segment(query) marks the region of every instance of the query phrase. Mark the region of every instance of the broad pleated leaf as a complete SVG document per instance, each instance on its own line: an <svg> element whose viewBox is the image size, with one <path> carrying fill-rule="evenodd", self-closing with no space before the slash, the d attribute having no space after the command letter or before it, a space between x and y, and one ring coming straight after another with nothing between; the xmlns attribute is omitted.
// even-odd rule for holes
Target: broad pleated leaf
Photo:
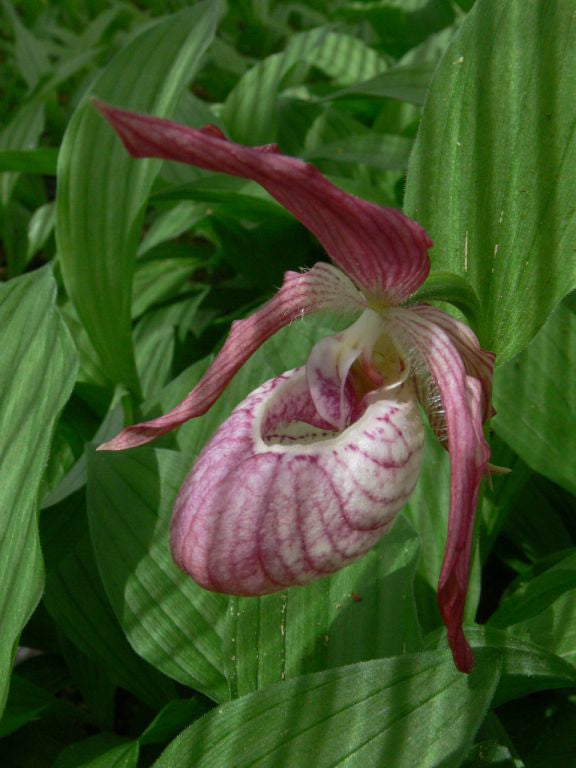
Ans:
<svg viewBox="0 0 576 768"><path fill-rule="evenodd" d="M339 90L327 96L324 100L332 100L347 99L355 97L367 97L378 99L386 99L390 98L418 105L424 104L427 92L434 70L435 62L422 62L393 68L379 75Z"/></svg>
<svg viewBox="0 0 576 768"><path fill-rule="evenodd" d="M0 418L2 482L0 490L0 612L2 627L2 642L0 646L0 711L3 707L7 691L8 674L19 635L41 595L43 576L36 517L39 488L46 463L55 422L72 389L77 365L73 345L56 308L56 287L50 270L46 268L0 286Z"/></svg>
<svg viewBox="0 0 576 768"><path fill-rule="evenodd" d="M52 768L136 768L139 763L140 746L164 743L206 711L206 707L196 699L173 699L156 717L136 740L130 740L107 733L103 733L75 742L62 751Z"/></svg>
<svg viewBox="0 0 576 768"><path fill-rule="evenodd" d="M412 141L406 137L386 134L368 133L369 134L351 135L339 140L315 147L306 153L306 158L310 160L325 159L345 163L367 166L383 170L404 170L407 166L409 157L412 147Z"/></svg>
<svg viewBox="0 0 576 768"><path fill-rule="evenodd" d="M54 763L52 768L138 768L139 747L137 741L130 741L118 736L107 734L98 734L70 745L62 751Z"/></svg>
<svg viewBox="0 0 576 768"><path fill-rule="evenodd" d="M188 462L175 452L148 449L121 454L101 453L90 456L88 464L88 495L90 520L97 561L109 599L130 643L140 655L167 675L220 701L228 698L222 654L221 625L227 606L227 598L204 591L176 567L170 556L168 530L174 499L188 469Z"/></svg>
<svg viewBox="0 0 576 768"><path fill-rule="evenodd" d="M134 336L137 367L139 371L142 390L145 396L149 397L161 390L170 376L172 360L174 349L174 328L167 324L156 327L150 322L143 321L136 329Z"/></svg>
<svg viewBox="0 0 576 768"><path fill-rule="evenodd" d="M14 32L14 52L15 62L22 76L31 91L36 87L40 79L50 71L50 64L47 44L45 40L40 39L22 23L13 3L3 2L4 14L10 22Z"/></svg>
<svg viewBox="0 0 576 768"><path fill-rule="evenodd" d="M83 101L70 123L59 156L57 238L64 280L71 299L111 380L123 383L137 391L138 386L131 339L130 308L134 263L144 208L151 185L159 168L158 162L132 163L111 131L89 102ZM93 85L91 92L116 104L164 115L172 113L180 95L192 76L213 36L216 10L215 2L206 0L147 29L122 50Z"/></svg>
<svg viewBox="0 0 576 768"><path fill-rule="evenodd" d="M420 648L421 634L415 609L412 585L419 554L418 538L405 521L400 519L378 545L358 562L329 577L304 587L292 588L281 594L258 598L232 599L226 623L225 648L230 686L234 696L241 696L274 683L303 674L376 658L398 655Z"/></svg>
<svg viewBox="0 0 576 768"><path fill-rule="evenodd" d="M555 481L571 492L576 494L576 376L576 314L562 303L537 335L527 349L514 360L496 370L494 378L494 402L497 414L492 423L495 430L521 457L531 468Z"/></svg>
<svg viewBox="0 0 576 768"><path fill-rule="evenodd" d="M43 551L45 555L47 573L44 600L48 611L67 638L101 669L105 669L111 680L128 690L154 710L158 710L177 694L174 684L134 653L123 632L107 598L96 564L89 535L85 506L85 493L78 493L58 505L43 511L41 530Z"/></svg>
<svg viewBox="0 0 576 768"><path fill-rule="evenodd" d="M37 208L31 217L28 226L28 246L26 259L28 264L36 253L41 250L52 233L55 225L55 206L53 202L49 202L44 205Z"/></svg>
<svg viewBox="0 0 576 768"><path fill-rule="evenodd" d="M212 211L209 205L199 205L189 202L185 202L176 205L158 216L147 230L138 250L139 257L157 246L178 236L191 229Z"/></svg>
<svg viewBox="0 0 576 768"><path fill-rule="evenodd" d="M188 699L175 699L168 703L138 738L139 744L162 744L174 737L182 730L208 711L211 705L203 696L196 696Z"/></svg>
<svg viewBox="0 0 576 768"><path fill-rule="evenodd" d="M165 257L139 263L134 278L134 300L131 314L136 318L157 303L174 298L182 288L188 284L193 273L203 262L197 257Z"/></svg>
<svg viewBox="0 0 576 768"><path fill-rule="evenodd" d="M477 655L480 648L488 648L502 652L502 671L494 699L494 706L540 691L569 687L573 687L576 680L576 670L574 666L548 650L525 639L521 639L508 630L503 630L490 625L470 627L467 631L468 637ZM425 646L427 650L445 648L447 633L443 630L427 637Z"/></svg>
<svg viewBox="0 0 576 768"><path fill-rule="evenodd" d="M46 174L47 175L55 175L57 162L58 151L54 149L41 148L43 149L9 149L0 151L0 171Z"/></svg>
<svg viewBox="0 0 576 768"><path fill-rule="evenodd" d="M301 677L244 697L214 710L181 734L154 764L154 768L255 768L292 768L297 765L318 768L413 768L454 767L459 766L488 708L499 677L499 654L482 649L477 655L477 668L470 677L457 673L447 652L433 652L373 661Z"/></svg>
<svg viewBox="0 0 576 768"><path fill-rule="evenodd" d="M576 664L576 553L572 549L570 554L559 561L551 568L536 576L509 597L503 601L490 623L497 627L507 627L511 635L529 640L575 665Z"/></svg>
<svg viewBox="0 0 576 768"><path fill-rule="evenodd" d="M0 722L0 738L3 738L27 724L49 714L56 715L66 712L76 716L75 711L71 704L55 698L46 689L36 685L18 674L13 674L11 678L10 690L5 709Z"/></svg>
<svg viewBox="0 0 576 768"><path fill-rule="evenodd" d="M574 189L573 169L576 164L576 101L564 96L576 90L576 22L572 0L544 3L533 0L478 0L448 49L431 86L409 171L405 209L427 229L436 247L431 251L432 269L452 271L468 277L478 294L483 312L479 329L482 347L495 351L502 363L524 348L562 297L576 284Z"/></svg>
<svg viewBox="0 0 576 768"><path fill-rule="evenodd" d="M227 132L235 141L252 145L262 144L275 141L277 137L277 108L276 101L285 77L291 69L302 62L303 58L320 46L329 39L329 28L320 27L311 31L293 36L283 52L271 55L256 64L243 75L229 94L224 104L221 117Z"/></svg>
<svg viewBox="0 0 576 768"><path fill-rule="evenodd" d="M336 83L347 85L374 77L387 69L387 63L385 59L358 37L333 31L329 31L322 39L320 44L309 50L305 51L303 57L308 63L324 72L333 78Z"/></svg>
<svg viewBox="0 0 576 768"><path fill-rule="evenodd" d="M21 107L16 113L0 135L0 149L7 154L13 155L13 151L31 150L35 146L44 128L45 116L45 104L32 101ZM0 173L0 198L2 205L7 206L18 177L17 172L21 168L14 168L14 172Z"/></svg>
<svg viewBox="0 0 576 768"><path fill-rule="evenodd" d="M453 22L456 5L448 0L376 0L372 2L351 2L344 4L339 15L356 22L369 23L377 35L381 48L396 57L409 49L426 41L430 36Z"/></svg>

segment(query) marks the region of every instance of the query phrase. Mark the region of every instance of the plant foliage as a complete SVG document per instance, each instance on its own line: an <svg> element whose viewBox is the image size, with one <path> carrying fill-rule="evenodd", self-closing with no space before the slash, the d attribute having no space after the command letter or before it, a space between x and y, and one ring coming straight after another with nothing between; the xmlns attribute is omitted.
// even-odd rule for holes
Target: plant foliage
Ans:
<svg viewBox="0 0 576 768"><path fill-rule="evenodd" d="M576 17L572 0L312 0L224 0L41 4L1 0L0 139L0 627L0 761L3 765L65 768L373 766L553 767L574 763L576 659L576 301L574 170L576 158ZM123 108L149 112L197 127L210 123L246 145L277 143L282 151L311 161L339 186L366 199L403 210L426 228L433 240L431 275L420 296L466 318L497 359L490 438L493 464L511 468L483 485L466 629L478 659L471 677L456 672L446 648L435 596L445 537L449 468L445 452L429 439L419 486L393 530L367 557L328 579L267 598L235 598L207 593L177 569L169 554L168 529L174 496L200 450L237 403L264 380L303 363L313 342L341 328L341 318L298 321L264 344L209 412L155 445L121 454L97 454L94 448L127 423L156 416L175 404L196 384L232 323L272 296L286 270L309 267L324 256L311 236L255 184L169 163L131 160L90 102L94 96Z"/></svg>

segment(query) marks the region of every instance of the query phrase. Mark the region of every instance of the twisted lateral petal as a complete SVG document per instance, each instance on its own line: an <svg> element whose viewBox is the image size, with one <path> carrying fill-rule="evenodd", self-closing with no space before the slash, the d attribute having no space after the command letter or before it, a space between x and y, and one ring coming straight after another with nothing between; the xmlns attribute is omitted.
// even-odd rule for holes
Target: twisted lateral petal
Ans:
<svg viewBox="0 0 576 768"><path fill-rule="evenodd" d="M283 327L306 315L325 310L334 310L342 312L360 312L363 308L363 296L345 275L330 264L319 263L306 273L286 272L282 287L271 300L247 319L233 322L225 344L202 379L183 401L168 413L158 418L127 427L110 441L100 446L98 450L122 450L142 445L170 431L190 419L206 412L217 399L235 374L249 358L266 340Z"/></svg>
<svg viewBox="0 0 576 768"><path fill-rule="evenodd" d="M206 589L232 594L257 595L279 591L291 585L304 584L332 572L357 559L382 537L414 488L419 470L423 442L422 426L411 386L400 386L395 396L372 403L358 421L340 434L318 416L308 390L305 372L301 367L266 383L240 404L202 452L177 499L172 526L172 551L176 562Z"/></svg>
<svg viewBox="0 0 576 768"><path fill-rule="evenodd" d="M196 130L166 120L116 109L97 101L96 106L117 132L129 153L136 157L154 157L187 163L208 170L254 180L262 186L316 236L334 262L363 290L394 304L412 294L425 280L429 271L428 249L432 244L422 227L399 212L356 198L333 185L314 167L298 159L278 154L271 147L249 148L227 140L216 130Z"/></svg>
<svg viewBox="0 0 576 768"><path fill-rule="evenodd" d="M495 358L494 354L482 349L474 332L466 325L439 309L428 305L417 305L410 308L412 312L416 312L422 318L437 325L447 333L462 359L467 374L480 382L481 388L481 405L483 417L483 421L487 421L494 414L491 402L492 381Z"/></svg>
<svg viewBox="0 0 576 768"><path fill-rule="evenodd" d="M473 656L462 629L468 582L475 513L481 480L487 466L489 451L482 432L482 390L480 381L466 374L466 368L455 343L442 327L423 313L412 309L390 309L389 318L396 332L419 353L434 380L444 405L451 465L450 510L445 554L438 587L438 600L441 613L448 630L448 637L457 669L469 673L473 665Z"/></svg>

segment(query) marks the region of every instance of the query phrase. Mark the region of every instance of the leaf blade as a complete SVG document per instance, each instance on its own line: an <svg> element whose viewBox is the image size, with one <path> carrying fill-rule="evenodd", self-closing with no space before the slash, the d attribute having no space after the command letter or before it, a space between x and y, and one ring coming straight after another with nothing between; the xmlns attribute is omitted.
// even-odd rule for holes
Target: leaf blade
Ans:
<svg viewBox="0 0 576 768"><path fill-rule="evenodd" d="M109 128L88 102L83 101L71 121L62 144L58 165L57 239L65 284L71 299L112 381L124 384L137 393L139 388L132 343L130 308L134 263L143 212L152 182L159 169L158 162L135 162L128 157ZM146 30L120 52L93 86L99 97L143 111L167 115L172 112L180 95L212 38L214 30L216 2L206 1L169 18Z"/></svg>
<svg viewBox="0 0 576 768"><path fill-rule="evenodd" d="M56 287L50 270L46 268L0 286L0 386L2 393L0 409L0 427L3 437L0 455L4 480L0 492L0 610L3 640L0 651L0 710L4 706L7 689L8 673L19 634L39 599L43 583L43 576L36 513L39 489L57 416L72 390L77 364L74 348L56 307Z"/></svg>
<svg viewBox="0 0 576 768"><path fill-rule="evenodd" d="M483 311L479 334L484 347L495 351L501 362L510 359L530 341L553 308L576 283L576 264L572 245L576 231L573 202L571 169L576 161L576 110L572 101L559 98L576 87L576 25L571 1L563 0L551 5L515 0L478 0L445 54L431 86L409 170L405 204L407 212L425 226L436 245L430 256L435 270L446 270L465 276L477 291ZM506 107L506 119L502 119L502 105Z"/></svg>
<svg viewBox="0 0 576 768"><path fill-rule="evenodd" d="M228 689L223 670L219 624L227 608L227 598L204 591L177 568L169 554L168 530L173 500L188 468L187 463L176 453L164 450L146 450L122 454L102 453L90 455L88 463L88 497L90 524L97 561L110 602L132 646L146 660L169 676L204 693L219 702L228 698Z"/></svg>
<svg viewBox="0 0 576 768"><path fill-rule="evenodd" d="M478 655L477 670L470 679L456 672L446 653L437 652L379 660L300 677L239 699L213 711L182 733L167 749L155 764L153 768L182 768L194 764L195 768L223 768L232 764L239 768L282 768L298 764L327 768L385 765L389 768L458 766L489 704L499 676L498 654L483 650Z"/></svg>

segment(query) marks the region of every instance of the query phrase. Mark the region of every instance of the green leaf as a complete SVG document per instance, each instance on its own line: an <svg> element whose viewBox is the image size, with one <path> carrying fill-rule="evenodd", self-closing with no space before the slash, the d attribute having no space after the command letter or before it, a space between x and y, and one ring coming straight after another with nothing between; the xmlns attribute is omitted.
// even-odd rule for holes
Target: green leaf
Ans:
<svg viewBox="0 0 576 768"><path fill-rule="evenodd" d="M116 705L117 685L107 672L108 666L89 658L70 640L64 634L59 633L58 642L62 659L65 659L66 668L69 674L68 684L74 681L85 705L90 714L90 721L103 731L112 732L114 727ZM58 687L58 691L63 690L65 686ZM76 711L76 721L78 715Z"/></svg>
<svg viewBox="0 0 576 768"><path fill-rule="evenodd" d="M323 26L310 31L292 36L284 51L270 56L259 62L242 76L227 98L223 106L221 117L227 131L234 140L244 144L255 145L275 141L277 137L277 111L276 100L286 77L290 70L301 63L309 53L328 40L329 30Z"/></svg>
<svg viewBox="0 0 576 768"><path fill-rule="evenodd" d="M5 704L8 676L20 631L30 616L41 594L43 579L36 515L39 491L56 420L72 389L76 371L76 356L68 333L56 309L56 287L50 270L46 268L0 285L0 418L2 481L0 492L0 613L2 617L2 642L0 646L0 712Z"/></svg>
<svg viewBox="0 0 576 768"><path fill-rule="evenodd" d="M516 637L508 630L499 629L492 626L476 626L467 628L466 633L476 656L481 649L492 649L500 652L502 660L502 671L494 699L494 705L498 706L505 702L523 697L529 694L545 690L572 687L576 681L576 671L573 666L553 653L525 639ZM442 630L427 636L425 646L426 650L446 648L446 630Z"/></svg>
<svg viewBox="0 0 576 768"><path fill-rule="evenodd" d="M85 451L70 469L55 488L51 489L42 499L42 510L58 504L78 491L85 488L87 480L86 471L86 456ZM123 414L120 406L113 401L108 412L101 423L99 428L93 438L93 443L98 444L109 439L119 432L123 423ZM111 402L105 394L104 407Z"/></svg>
<svg viewBox="0 0 576 768"><path fill-rule="evenodd" d="M45 605L62 631L84 654L99 665L113 681L131 692L154 710L158 710L176 695L175 686L136 655L130 646L110 606L99 575L88 531L83 493L78 493L59 505L44 511L42 519L42 543L46 558L47 571Z"/></svg>
<svg viewBox="0 0 576 768"><path fill-rule="evenodd" d="M102 37L106 31L119 14L125 10L120 4L115 4L87 21L80 31L77 40L77 47L81 50L87 49L97 45L102 42Z"/></svg>
<svg viewBox="0 0 576 768"><path fill-rule="evenodd" d="M55 209L53 201L46 204L36 209L29 222L28 227L28 245L26 259L28 264L37 253L41 250L52 233L55 225Z"/></svg>
<svg viewBox="0 0 576 768"><path fill-rule="evenodd" d="M177 699L169 702L147 727L138 740L140 745L164 743L175 736L182 730L208 711L207 699L197 696L190 699Z"/></svg>
<svg viewBox="0 0 576 768"><path fill-rule="evenodd" d="M517 551L511 555L521 553L522 563L517 566L521 570L525 569L525 560L536 562L551 556L562 550L570 548L574 543L573 525L576 508L576 499L556 485L537 475L533 474L520 493L515 494L503 511L503 534L512 544ZM542 520L546 520L546 526L542 525Z"/></svg>
<svg viewBox="0 0 576 768"><path fill-rule="evenodd" d="M527 349L512 361L496 369L494 379L494 402L497 414L491 423L498 435L508 443L531 468L576 494L576 413L573 406L576 401L576 316L565 304L561 304L533 340Z"/></svg>
<svg viewBox="0 0 576 768"><path fill-rule="evenodd" d="M121 737L110 734L100 734L70 745L59 756L52 768L137 768L140 749L141 746L163 743L177 735L181 730L207 711L206 703L198 698L183 700L176 699L168 703L147 727L137 740L129 741Z"/></svg>
<svg viewBox="0 0 576 768"><path fill-rule="evenodd" d="M65 59L57 64L52 75L42 80L34 94L36 99L43 99L52 97L54 92L61 84L75 75L94 61L97 57L99 53L98 47L81 51L77 54Z"/></svg>
<svg viewBox="0 0 576 768"><path fill-rule="evenodd" d="M111 129L85 99L77 110L68 127L59 156L57 238L64 280L70 297L111 380L122 383L138 393L138 381L132 346L130 308L134 262L144 209L150 188L160 166L159 161L134 161L130 159ZM93 86L93 93L120 106L165 116L172 113L180 95L192 76L213 36L217 4L207 0L170 17L146 30L123 49L105 70Z"/></svg>
<svg viewBox="0 0 576 768"><path fill-rule="evenodd" d="M2 4L6 15L9 19L13 27L15 40L14 51L17 68L31 90L36 86L41 77L49 71L50 67L47 44L40 40L26 27L22 24L12 3L3 0Z"/></svg>
<svg viewBox="0 0 576 768"><path fill-rule="evenodd" d="M210 207L206 205L199 205L185 202L179 204L159 215L147 230L138 250L139 257L161 243L177 237L193 227L210 213Z"/></svg>
<svg viewBox="0 0 576 768"><path fill-rule="evenodd" d="M469 752L462 768L525 768L524 763L518 759L517 753L506 731L495 714L491 710L480 728L476 738L476 742Z"/></svg>
<svg viewBox="0 0 576 768"><path fill-rule="evenodd" d="M331 576L304 587L293 588L281 594L258 598L232 599L226 623L225 650L227 654L229 683L234 696L241 696L279 681L299 675L377 658L397 655L420 649L421 633L416 614L412 586L419 554L418 537L404 520L399 520L377 546L356 563Z"/></svg>
<svg viewBox="0 0 576 768"><path fill-rule="evenodd" d="M45 116L45 108L43 103L29 102L20 108L12 118L0 135L0 149L10 155L15 150L23 153L24 150L28 151L36 145L44 128ZM0 199L3 205L7 206L11 196L18 177L17 172L7 172L0 174Z"/></svg>
<svg viewBox="0 0 576 768"><path fill-rule="evenodd" d="M576 105L574 100L559 97L576 89L576 25L572 0L541 4L535 0L478 0L443 58L430 90L408 174L405 209L427 229L435 245L431 255L434 269L450 271L465 276L476 290L482 309L480 336L483 346L496 352L501 363L511 358L527 345L561 298L576 285L575 233L573 169L576 164Z"/></svg>
<svg viewBox="0 0 576 768"><path fill-rule="evenodd" d="M511 473L501 476L494 476L491 480L491 487L486 487L482 507L483 523L480 530L483 561L484 563L496 541L496 553L504 560L508 559L511 567L526 570L526 560L534 562L545 558L561 550L570 548L575 543L571 531L571 509L576 510L576 500L570 494L542 476L535 473L494 433L490 436L491 462L497 466L509 468ZM500 535L512 544L512 548L506 545L502 548L497 540ZM546 525L542 526L542 520L546 520ZM515 564L510 558L516 558Z"/></svg>
<svg viewBox="0 0 576 768"><path fill-rule="evenodd" d="M139 746L137 741L129 741L121 737L108 734L99 734L70 745L60 753L52 768L138 768Z"/></svg>
<svg viewBox="0 0 576 768"><path fill-rule="evenodd" d="M285 217L269 217L249 228L238 224L236 220L216 213L212 220L212 227L220 242L222 258L232 265L234 269L250 283L269 293L271 286L281 285L284 273L296 264L302 268L307 265L311 248L311 236L296 220ZM274 253L274 258L270 258L270 253ZM246 258L248 252L250 257Z"/></svg>
<svg viewBox="0 0 576 768"><path fill-rule="evenodd" d="M260 218L264 216L274 216L290 218L289 214L277 203L256 183L222 175L205 174L196 181L180 185L158 193L151 198L151 202L174 200L192 200L225 204L227 213L242 218Z"/></svg>
<svg viewBox="0 0 576 768"><path fill-rule="evenodd" d="M476 328L480 311L480 306L478 298L474 290L467 280L461 276L452 273L434 272L429 275L426 281L412 298L410 302L419 303L434 301L445 301L451 303L465 314L470 326Z"/></svg>
<svg viewBox="0 0 576 768"><path fill-rule="evenodd" d="M17 674L12 674L9 695L4 713L0 721L0 739L32 721L39 719L51 710L56 710L60 706L65 706L64 702L55 698L44 689L30 682Z"/></svg>
<svg viewBox="0 0 576 768"><path fill-rule="evenodd" d="M413 143L411 139L400 136L384 134L369 133L358 135L350 135L343 139L315 147L306 153L306 159L328 159L341 163L348 163L358 165L363 165L383 170L404 170L407 166Z"/></svg>
<svg viewBox="0 0 576 768"><path fill-rule="evenodd" d="M504 702L519 699L532 693L559 688L573 687L576 682L576 672L573 665L558 656L554 652L532 642L527 638L518 637L511 629L502 630L488 625L483 627L469 627L467 633L473 648L492 648L502 652L502 673L494 699L494 705L498 706ZM442 643L446 642L442 636Z"/></svg>
<svg viewBox="0 0 576 768"><path fill-rule="evenodd" d="M347 99L351 97L367 97L381 99L394 99L418 105L424 104L426 96L435 68L435 62L421 62L396 67L367 80L336 91L323 98L324 101Z"/></svg>
<svg viewBox="0 0 576 768"><path fill-rule="evenodd" d="M509 632L517 637L526 639L556 654L576 666L576 555L573 549L570 554L559 561L556 565L531 579L512 595L504 599L498 610L490 619L490 624L499 627L509 627Z"/></svg>
<svg viewBox="0 0 576 768"><path fill-rule="evenodd" d="M516 624L535 617L550 606L567 592L576 589L576 554L573 550L569 555L561 559L556 565L532 578L528 576L523 577L521 585L503 600L495 614L490 618L490 624L499 627L504 627Z"/></svg>
<svg viewBox="0 0 576 768"><path fill-rule="evenodd" d="M134 336L137 365L139 372L143 395L149 398L160 390L167 381L170 375L175 343L175 335L174 328L166 323L155 327L152 322L147 322L148 317L137 325Z"/></svg>
<svg viewBox="0 0 576 768"><path fill-rule="evenodd" d="M518 762L516 758L507 745L501 744L495 740L491 740L483 739L472 748L465 763L462 764L462 768L525 768L524 764Z"/></svg>
<svg viewBox="0 0 576 768"><path fill-rule="evenodd" d="M243 697L213 711L186 730L169 746L155 764L153 768L249 768L281 768L300 765L328 768L384 765L388 768L430 768L441 765L447 768L459 766L488 708L499 677L498 653L484 650L478 653L476 669L470 677L457 673L447 652L434 652L373 661L301 677Z"/></svg>
<svg viewBox="0 0 576 768"><path fill-rule="evenodd" d="M142 314L154 304L174 297L186 283L191 283L190 277L202 264L202 260L196 256L183 257L166 257L138 263L134 277L134 299L132 309L132 315L134 319Z"/></svg>
<svg viewBox="0 0 576 768"><path fill-rule="evenodd" d="M574 726L576 715L576 705L572 691L565 691L537 697L530 697L518 702L514 702L500 709L499 716L525 763L515 762L515 766L530 768L568 768L576 763L576 730Z"/></svg>
<svg viewBox="0 0 576 768"><path fill-rule="evenodd" d="M33 150L28 149L18 150L6 150L0 151L0 172L11 172L34 173L46 175L56 175L56 170L58 154L58 150L45 148Z"/></svg>
<svg viewBox="0 0 576 768"><path fill-rule="evenodd" d="M204 693L217 701L228 699L228 690L223 670L221 624L227 605L227 598L205 591L179 570L171 559L169 543L169 525L173 502L189 468L188 462L175 452L145 449L122 454L102 453L90 455L88 463L88 492L90 523L97 561L110 602L132 646L143 658L169 676Z"/></svg>
<svg viewBox="0 0 576 768"><path fill-rule="evenodd" d="M454 4L448 0L364 0L364 2L351 2L344 4L339 13L346 18L371 25L378 36L380 46L393 55L398 56L427 38L432 34L451 24L454 18Z"/></svg>
<svg viewBox="0 0 576 768"><path fill-rule="evenodd" d="M387 66L386 60L358 37L336 32L328 32L323 38L320 45L304 52L303 57L308 63L326 73L338 83L347 85L374 77L386 70Z"/></svg>

